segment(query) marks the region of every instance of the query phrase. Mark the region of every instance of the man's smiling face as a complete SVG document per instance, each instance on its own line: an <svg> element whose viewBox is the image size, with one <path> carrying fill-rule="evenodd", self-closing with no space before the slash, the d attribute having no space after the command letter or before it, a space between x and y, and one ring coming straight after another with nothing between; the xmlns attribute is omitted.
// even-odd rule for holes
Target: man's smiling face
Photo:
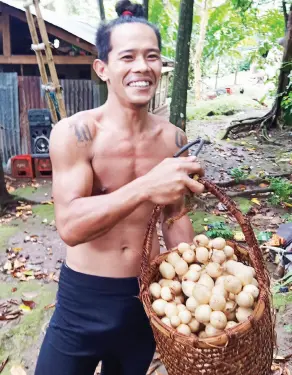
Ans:
<svg viewBox="0 0 292 375"><path fill-rule="evenodd" d="M139 23L126 23L116 26L112 31L110 41L111 49L108 56L108 62L104 68L104 76L107 80L109 93L116 95L122 103L140 106L144 106L148 104L154 95L161 76L162 62L156 34L150 26Z"/></svg>

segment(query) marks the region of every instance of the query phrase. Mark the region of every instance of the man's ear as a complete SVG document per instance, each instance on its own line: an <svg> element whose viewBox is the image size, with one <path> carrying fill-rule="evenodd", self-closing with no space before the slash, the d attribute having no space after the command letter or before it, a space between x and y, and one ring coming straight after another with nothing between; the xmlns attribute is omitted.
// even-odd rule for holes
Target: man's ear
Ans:
<svg viewBox="0 0 292 375"><path fill-rule="evenodd" d="M105 82L108 81L109 77L108 76L107 64L103 61L99 59L95 59L93 63L93 68L95 71L97 75L101 80Z"/></svg>

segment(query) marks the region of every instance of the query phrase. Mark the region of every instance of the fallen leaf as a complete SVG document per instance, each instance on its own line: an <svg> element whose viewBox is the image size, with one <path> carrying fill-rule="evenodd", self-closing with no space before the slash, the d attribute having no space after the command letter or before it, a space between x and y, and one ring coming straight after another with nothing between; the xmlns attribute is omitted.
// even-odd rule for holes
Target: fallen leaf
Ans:
<svg viewBox="0 0 292 375"><path fill-rule="evenodd" d="M53 304L50 304L44 307L45 310L47 310L55 307L56 303L51 303Z"/></svg>
<svg viewBox="0 0 292 375"><path fill-rule="evenodd" d="M19 306L20 310L24 312L30 312L31 310L31 308L30 307L25 305L26 304L23 304Z"/></svg>
<svg viewBox="0 0 292 375"><path fill-rule="evenodd" d="M258 198L252 198L251 201L252 202L260 206L261 206L261 203Z"/></svg>
<svg viewBox="0 0 292 375"><path fill-rule="evenodd" d="M21 263L17 258L14 262L14 270L16 270L24 266L25 265L22 261Z"/></svg>
<svg viewBox="0 0 292 375"><path fill-rule="evenodd" d="M44 201L40 203L43 205L53 205L54 204L53 200L49 201Z"/></svg>
<svg viewBox="0 0 292 375"><path fill-rule="evenodd" d="M245 240L245 236L244 236L243 232L237 231L239 232L235 232L234 235L234 239L237 241L243 241Z"/></svg>
<svg viewBox="0 0 292 375"><path fill-rule="evenodd" d="M34 292L34 291L32 292L26 292L22 293L22 299L24 300L28 300L28 301L32 300L38 296L38 292Z"/></svg>
<svg viewBox="0 0 292 375"><path fill-rule="evenodd" d="M26 373L24 369L19 365L20 366L13 366L10 371L10 374L13 375L26 375Z"/></svg>
<svg viewBox="0 0 292 375"><path fill-rule="evenodd" d="M26 270L22 273L26 276L34 276L34 271L30 270Z"/></svg>
<svg viewBox="0 0 292 375"><path fill-rule="evenodd" d="M16 248L12 248L12 251L16 253L17 253L23 250L23 248L19 247L14 247Z"/></svg>
<svg viewBox="0 0 292 375"><path fill-rule="evenodd" d="M8 271L12 270L12 262L8 260L7 262L6 260L6 264L5 262L3 269L4 267L4 270Z"/></svg>
<svg viewBox="0 0 292 375"><path fill-rule="evenodd" d="M31 309L31 310L35 308L36 304L34 301L32 301L22 300L23 304Z"/></svg>
<svg viewBox="0 0 292 375"><path fill-rule="evenodd" d="M276 356L272 359L277 362L280 361L286 361L286 358L282 356Z"/></svg>

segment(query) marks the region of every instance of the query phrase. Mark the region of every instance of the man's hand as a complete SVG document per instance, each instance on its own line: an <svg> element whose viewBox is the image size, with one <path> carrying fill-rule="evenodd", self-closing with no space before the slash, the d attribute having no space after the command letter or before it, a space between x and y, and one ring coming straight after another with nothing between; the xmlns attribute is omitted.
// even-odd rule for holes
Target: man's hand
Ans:
<svg viewBox="0 0 292 375"><path fill-rule="evenodd" d="M196 174L200 176L204 174L202 168L199 163L195 162L196 158L197 157L191 156L190 157L168 158L155 167L143 177L143 184L148 194L149 198L154 204L167 205L175 203L184 195L190 191L196 194L201 194L204 190L204 186L198 182L189 177L189 174Z"/></svg>

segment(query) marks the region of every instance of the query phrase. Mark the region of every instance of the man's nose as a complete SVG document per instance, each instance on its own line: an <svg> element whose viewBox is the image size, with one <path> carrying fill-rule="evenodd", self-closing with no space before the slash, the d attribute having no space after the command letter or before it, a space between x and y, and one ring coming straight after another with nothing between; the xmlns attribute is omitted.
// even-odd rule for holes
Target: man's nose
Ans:
<svg viewBox="0 0 292 375"><path fill-rule="evenodd" d="M136 59L132 70L135 72L145 72L149 70L149 66L146 60L142 57Z"/></svg>

